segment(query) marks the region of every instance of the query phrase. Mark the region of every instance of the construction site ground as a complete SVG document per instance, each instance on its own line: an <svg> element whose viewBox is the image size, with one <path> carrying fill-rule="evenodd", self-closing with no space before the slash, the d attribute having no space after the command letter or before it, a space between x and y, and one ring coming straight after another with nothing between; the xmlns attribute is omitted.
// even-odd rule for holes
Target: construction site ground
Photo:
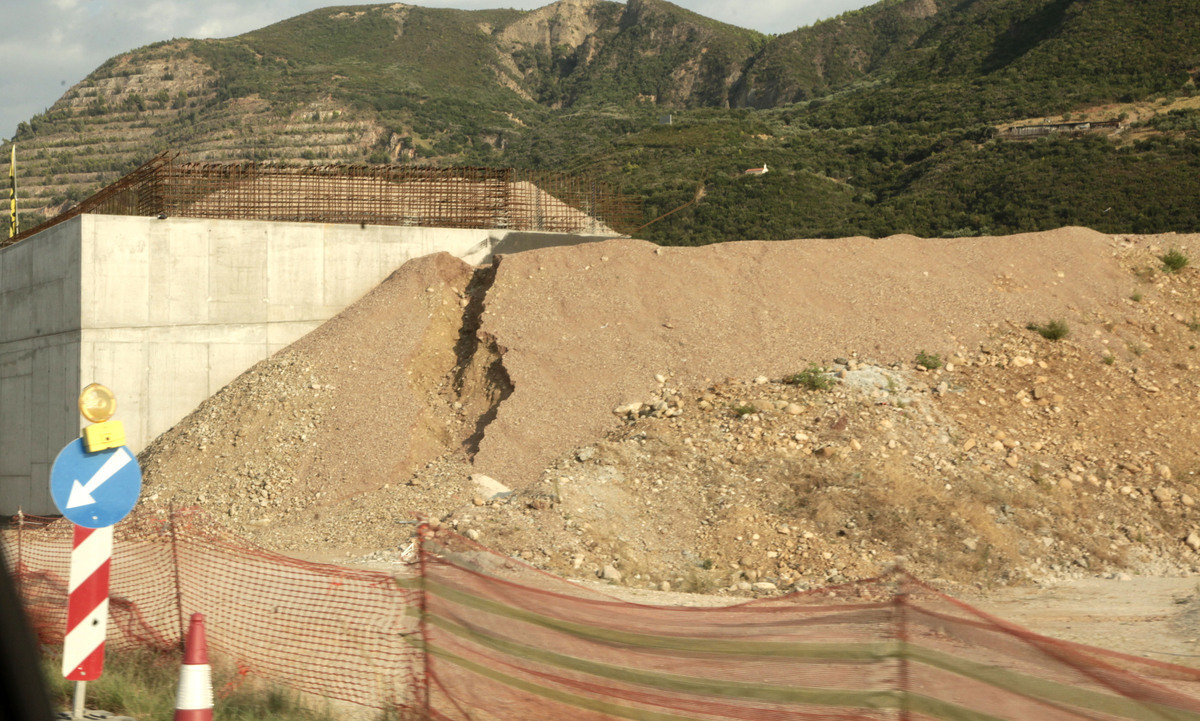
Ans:
<svg viewBox="0 0 1200 721"><path fill-rule="evenodd" d="M1188 664L1199 637L1200 425L1200 269L1164 267L1169 253L1200 261L1200 235L1111 236L1078 227L1049 232L998 238L926 239L907 237L729 243L698 248L667 248L629 239L501 256L494 265L475 269L445 254L414 260L346 311L228 385L142 452L146 504L198 505L257 544L308 559L386 569L403 562L419 520L427 519L550 573L607 586L626 597L724 603L875 576L896 563L941 589L1037 632Z"/></svg>

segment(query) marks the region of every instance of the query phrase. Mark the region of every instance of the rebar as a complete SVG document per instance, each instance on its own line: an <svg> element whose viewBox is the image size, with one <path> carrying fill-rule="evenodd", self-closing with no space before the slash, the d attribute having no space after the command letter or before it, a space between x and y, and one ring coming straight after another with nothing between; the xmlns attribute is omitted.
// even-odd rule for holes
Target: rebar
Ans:
<svg viewBox="0 0 1200 721"><path fill-rule="evenodd" d="M484 229L618 235L630 229L641 219L640 200L616 192L602 182L551 171L520 170L511 168L337 165L301 166L247 162L184 162L178 152L165 151L143 165L62 214L12 238L16 242L83 213L117 215L475 229Z"/></svg>

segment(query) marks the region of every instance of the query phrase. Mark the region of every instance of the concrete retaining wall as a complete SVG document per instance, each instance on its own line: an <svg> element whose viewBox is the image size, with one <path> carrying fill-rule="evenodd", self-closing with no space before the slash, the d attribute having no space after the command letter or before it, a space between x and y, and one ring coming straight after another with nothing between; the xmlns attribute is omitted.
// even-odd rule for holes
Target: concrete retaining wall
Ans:
<svg viewBox="0 0 1200 721"><path fill-rule="evenodd" d="M57 514L49 492L49 470L59 449L78 436L84 422L75 406L78 393L87 383L101 382L114 390L130 447L136 452L247 368L304 335L365 294L408 259L444 250L473 264L488 262L493 254L601 239L576 235L495 231L83 215L0 251L0 513Z"/></svg>

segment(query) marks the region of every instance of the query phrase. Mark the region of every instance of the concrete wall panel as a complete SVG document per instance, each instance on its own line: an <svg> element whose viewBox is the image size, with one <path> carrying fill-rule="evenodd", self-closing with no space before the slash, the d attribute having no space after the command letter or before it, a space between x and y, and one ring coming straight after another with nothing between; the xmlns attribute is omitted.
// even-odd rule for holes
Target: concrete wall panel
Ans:
<svg viewBox="0 0 1200 721"><path fill-rule="evenodd" d="M30 405L32 378L29 373L17 376L0 378L0 394L6 401L0 408L0 435L6 448L16 452L7 452L0 454L0 476L26 476L30 475L32 459L27 451L31 444ZM18 452L23 448L27 452Z"/></svg>
<svg viewBox="0 0 1200 721"><path fill-rule="evenodd" d="M267 297L269 301L268 320L272 322L285 321L308 320L326 312L323 294L313 292L325 286L324 266L325 234L297 233L292 226L273 226L268 233L267 250L270 261L267 267Z"/></svg>
<svg viewBox="0 0 1200 721"><path fill-rule="evenodd" d="M210 254L208 226L204 221L176 221L170 224L160 221L158 226L167 234L169 242L169 256L162 267L162 272L170 280L166 300L169 310L169 325L190 325L203 324L209 322Z"/></svg>
<svg viewBox="0 0 1200 721"><path fill-rule="evenodd" d="M103 216L83 216L82 245L90 250L91 263L83 264L84 275L82 305L83 327L95 328L116 327L143 327L149 324L151 303L149 284L151 270L148 252L149 238L145 228L134 224L117 224L102 222Z"/></svg>
<svg viewBox="0 0 1200 721"><path fill-rule="evenodd" d="M210 264L207 293L210 323L262 323L268 321L267 304L268 247L267 243L268 223L226 223L212 222L209 229Z"/></svg>
<svg viewBox="0 0 1200 721"><path fill-rule="evenodd" d="M114 419L122 422L125 428L127 443L135 452L140 450L148 440L148 391L151 377L166 370L162 368L152 369L149 364L149 344L140 342L115 342L103 340L95 340L95 336L85 330L81 351L82 358L80 388L90 383L100 383L110 388L117 398L117 412Z"/></svg>
<svg viewBox="0 0 1200 721"><path fill-rule="evenodd" d="M581 242L580 236L521 233L505 242L511 231L470 230L83 215L0 252L0 513L56 513L48 489L49 468L59 449L80 433L81 421L75 403L82 386L97 381L114 389L130 447L136 452L248 368L303 336L362 296L410 258L445 251L476 264L489 261L494 248L517 250Z"/></svg>
<svg viewBox="0 0 1200 721"><path fill-rule="evenodd" d="M82 420L78 410L78 396L83 387L80 383L80 346L78 333L53 337L56 342L37 349L34 353L31 375L30 399L31 409L30 421L32 429L29 453L34 464L40 461L51 462L63 446L78 436Z"/></svg>
<svg viewBox="0 0 1200 721"><path fill-rule="evenodd" d="M0 250L0 513L15 513L18 508L37 514L57 513L48 490L49 468L61 447L78 435L78 414L74 407L78 395L82 218L76 218L39 234L37 244L23 242Z"/></svg>
<svg viewBox="0 0 1200 721"><path fill-rule="evenodd" d="M209 348L208 344L150 343L148 347L148 366L155 371L150 373L147 386L147 400L144 426L139 430L146 444L158 434L154 429L167 429L191 412L197 405L196 398L206 398L211 394L209 390Z"/></svg>

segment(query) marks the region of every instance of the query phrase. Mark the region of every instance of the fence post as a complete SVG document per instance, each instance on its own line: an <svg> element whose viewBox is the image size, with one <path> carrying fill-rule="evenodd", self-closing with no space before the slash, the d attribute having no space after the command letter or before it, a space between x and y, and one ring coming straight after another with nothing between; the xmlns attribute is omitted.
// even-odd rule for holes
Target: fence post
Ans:
<svg viewBox="0 0 1200 721"><path fill-rule="evenodd" d="M427 565L425 546L426 540L431 531L428 523L422 523L417 529L418 545L418 560L420 597L419 620L419 631L421 638L421 646L423 657L423 671L422 675L424 696L423 702L425 719L432 718L431 706L430 656L427 618L428 612L428 605L427 596L428 592Z"/></svg>
<svg viewBox="0 0 1200 721"><path fill-rule="evenodd" d="M167 521L172 553L172 565L174 576L180 645L182 645L186 636L184 625L180 568L179 556L177 542L177 535L175 519L177 511L173 503L169 506Z"/></svg>
<svg viewBox="0 0 1200 721"><path fill-rule="evenodd" d="M24 519L23 509L19 507L17 517L17 548L16 561L14 566L11 570L14 581L15 589L19 597L23 598L22 593L22 572L19 570L24 567L23 563L23 544L22 546Z"/></svg>
<svg viewBox="0 0 1200 721"><path fill-rule="evenodd" d="M908 641L909 637L908 628L908 620L906 610L908 598L908 592L900 588L895 594L893 599L895 622L895 633L898 643L898 655L899 721L910 721L911 704L910 691L910 671Z"/></svg>

